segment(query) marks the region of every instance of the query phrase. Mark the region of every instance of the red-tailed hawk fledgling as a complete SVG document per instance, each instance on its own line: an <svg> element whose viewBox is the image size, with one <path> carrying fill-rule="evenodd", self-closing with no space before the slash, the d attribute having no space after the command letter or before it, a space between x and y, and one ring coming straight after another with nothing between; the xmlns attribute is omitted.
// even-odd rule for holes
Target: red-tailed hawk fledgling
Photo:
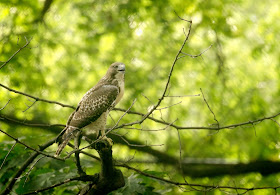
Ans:
<svg viewBox="0 0 280 195"><path fill-rule="evenodd" d="M92 132L96 131L97 135L105 135L105 131L107 116L112 108L119 102L122 97L124 93L124 84L125 64L118 62L114 62L116 63L111 64L105 76L93 87L85 94L79 103L77 108L70 116L67 123L65 129L61 132L64 132L62 139L60 143L56 152L55 156L58 156L65 147L70 140L74 137L78 130L88 126L89 131ZM103 137L107 140L106 136Z"/></svg>

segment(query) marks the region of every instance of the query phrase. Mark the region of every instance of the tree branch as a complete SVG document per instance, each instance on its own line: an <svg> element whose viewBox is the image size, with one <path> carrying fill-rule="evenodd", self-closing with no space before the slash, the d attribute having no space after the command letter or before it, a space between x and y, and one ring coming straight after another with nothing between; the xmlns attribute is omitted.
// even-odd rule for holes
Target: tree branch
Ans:
<svg viewBox="0 0 280 195"><path fill-rule="evenodd" d="M37 193L49 190L62 185L68 183L72 181L91 181L96 182L98 180L98 176L97 174L92 176L91 175L79 176L68 179L65 180L59 183L51 185L51 186L44 188L34 191L23 194L24 195L37 194Z"/></svg>
<svg viewBox="0 0 280 195"><path fill-rule="evenodd" d="M259 190L263 190L272 189L270 190L279 189L280 187L280 186L274 186L256 187L249 188L241 187L225 186L213 185L195 184L193 183L179 182L166 179L156 176L150 174L139 170L135 168L129 166L125 164L120 164L122 165L117 165L117 166L126 168L130 170L132 170L142 175L167 183L178 186L183 186L198 187L202 187L207 189L207 191L210 191L218 189L228 189L241 190L250 191Z"/></svg>
<svg viewBox="0 0 280 195"><path fill-rule="evenodd" d="M31 121L25 122L28 120L21 120L14 118L12 118L12 117L0 114L0 120L4 122L9 124L13 124L25 126L38 127L46 128L51 127L63 127L64 129L65 125L63 124L51 124L39 123L34 122L36 121Z"/></svg>
<svg viewBox="0 0 280 195"><path fill-rule="evenodd" d="M48 103L55 104L59 105L63 107L68 107L73 109L77 109L73 106L61 103L56 101L52 101L44 99L30 95L26 93L15 90L8 87L0 83L0 86L10 91L18 94L23 95L30 98L34 99L36 101L40 101Z"/></svg>
<svg viewBox="0 0 280 195"><path fill-rule="evenodd" d="M161 97L159 99L156 105L145 115L144 116L140 121L134 123L137 124L142 124L153 112L161 103L165 97L167 91L172 75L174 68L184 47L186 43L189 38L191 32L192 22L193 21L189 21L181 18L179 19L186 21L190 23L189 28L188 34L187 34L185 39L182 44L181 47L177 53L174 60L170 70L169 73L167 81L163 92Z"/></svg>
<svg viewBox="0 0 280 195"><path fill-rule="evenodd" d="M32 38L29 40L25 37L26 42L24 46L20 47L11 57L0 66L0 69L7 65L18 53L26 47L28 46L32 39Z"/></svg>
<svg viewBox="0 0 280 195"><path fill-rule="evenodd" d="M0 194L3 195L9 194L11 191L14 185L17 180L18 177L19 179L21 175L24 171L36 158L40 153L36 152L30 155L30 156L24 163L11 179L10 181L5 188ZM55 138L44 144L40 146L39 147L39 151L42 151L53 144L55 142L56 138Z"/></svg>
<svg viewBox="0 0 280 195"><path fill-rule="evenodd" d="M20 141L19 140L19 139L14 137L11 135L0 129L0 133L1 132L14 140L18 143L26 147L26 148L30 148L29 149L34 151L47 157L48 157L58 160L64 161L64 159L56 157L55 157L52 155L47 154L39 150L35 149Z"/></svg>
<svg viewBox="0 0 280 195"><path fill-rule="evenodd" d="M192 58L196 58L202 56L202 54L203 54L207 51L213 46L211 44L210 46L200 53L196 55L194 55L188 54L184 52L180 52L184 55L180 57L179 58L179 59L184 57L187 56L191 57Z"/></svg>
<svg viewBox="0 0 280 195"><path fill-rule="evenodd" d="M216 118L216 116L214 112L212 110L207 101L201 88L200 89L200 90L202 94L203 99L211 113L212 113L213 116L215 121L216 121L218 128L220 126L219 122Z"/></svg>
<svg viewBox="0 0 280 195"><path fill-rule="evenodd" d="M16 141L12 146L10 150L9 150L2 163L0 167L0 171L1 170L7 158L17 143Z"/></svg>
<svg viewBox="0 0 280 195"><path fill-rule="evenodd" d="M0 109L0 112L2 110L7 106L11 99L9 99L7 103Z"/></svg>
<svg viewBox="0 0 280 195"><path fill-rule="evenodd" d="M112 191L120 188L124 186L125 182L121 171L114 168L111 145L109 144L107 140L102 140L98 142L97 142L95 146L95 148L99 154L101 161L101 170L99 174L98 175L98 180L89 184L82 189L79 194L83 195L88 194L106 194Z"/></svg>
<svg viewBox="0 0 280 195"><path fill-rule="evenodd" d="M43 21L44 19L44 17L47 12L50 8L53 2L53 0L45 0L43 9L42 9L40 17L38 20L39 21Z"/></svg>
<svg viewBox="0 0 280 195"><path fill-rule="evenodd" d="M190 161L192 162L182 162L182 165L184 174L193 177L212 177L220 175L231 174L239 174L251 172L261 172L263 175L265 171L264 169L257 170L262 167L253 166L255 164L236 164L226 165L219 163L212 163L207 162L203 163ZM174 157L167 154L163 152L156 150L149 146L139 147L140 146L146 145L145 143L124 137L126 141L123 140L120 136L113 134L109 134L108 137L110 137L115 143L125 145L129 147L130 149L134 149L141 152L149 154L153 156L157 159L155 163L159 163L166 164L174 166L178 169L178 160ZM52 125L40 123L38 126L32 124L32 121L25 121L24 125L22 121L13 119L13 123L15 124L31 126L45 129L52 132L52 133L56 134L61 130L60 126L64 128L64 125ZM264 161L268 164L264 164L265 167L273 167L267 174L277 173L279 170L276 166L280 167L280 162ZM245 124L249 124L262 121L263 120L270 119L280 115L280 112L278 114L253 121L250 121L245 123L241 123L240 127ZM4 117L0 114L0 119ZM4 122L11 122L4 120ZM256 167L252 169L249 167ZM219 167L223 167L220 170ZM239 168L241 165L242 169ZM129 144L125 143L128 142Z"/></svg>
<svg viewBox="0 0 280 195"><path fill-rule="evenodd" d="M226 129L231 129L242 126L250 124L252 125L253 124L261 122L265 120L269 120L274 118L280 115L280 112L268 117L265 117L254 120L251 120L246 122L242 122L223 126L215 127L191 126L193 127L185 126L179 126L174 124L170 122L163 121L150 116L146 117L146 118L151 120L157 123L164 124L179 130L212 130L214 131ZM1 84L0 85L0 86L10 91L29 97L38 101L42 101L48 103L55 104L59 105L63 107L68 107L73 109L77 109L73 106L65 104L55 101L48 100L36 97L7 87ZM114 108L113 110L122 112L126 112L128 114L132 114L141 116L144 118L146 115L142 113L134 111L122 109L123 108ZM55 126L64 126L66 125L60 124L55 124L51 125L43 124L29 124L22 122L21 121L22 125L33 126L46 126L50 127ZM115 127L115 129L136 125L134 124L139 124L139 121L134 121L136 122L126 123ZM11 122L12 122L13 119L5 117L5 116L0 114L0 120L7 120ZM165 96L168 97L170 96Z"/></svg>

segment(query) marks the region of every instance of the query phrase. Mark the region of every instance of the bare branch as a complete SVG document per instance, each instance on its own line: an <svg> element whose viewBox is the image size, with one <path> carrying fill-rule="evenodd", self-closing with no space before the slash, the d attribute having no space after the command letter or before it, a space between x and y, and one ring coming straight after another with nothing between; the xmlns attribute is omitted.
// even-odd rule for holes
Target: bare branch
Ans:
<svg viewBox="0 0 280 195"><path fill-rule="evenodd" d="M43 152L33 148L18 140L20 139L16 138L0 129L0 133L1 132L14 140L18 143L26 147L26 148L30 148L29 149L34 151L45 156L58 160L64 161L64 159L52 156L52 155L47 154Z"/></svg>
<svg viewBox="0 0 280 195"><path fill-rule="evenodd" d="M162 146L165 144L161 144L155 145L156 144L150 145L148 145L146 140L146 144L144 145L132 144L128 142L130 141L128 141L123 137L127 134L123 135L122 135L115 133L111 133L113 134L120 137L127 145L135 147L145 147L158 146Z"/></svg>
<svg viewBox="0 0 280 195"><path fill-rule="evenodd" d="M68 107L73 109L77 109L73 106L61 103L56 101L52 101L40 98L27 94L23 92L18 91L10 88L0 83L0 86L10 91L18 94L23 95L27 97L29 97L35 100L35 102L37 101L41 101L43 102L55 104L59 105L63 107Z"/></svg>
<svg viewBox="0 0 280 195"><path fill-rule="evenodd" d="M280 123L279 123L273 118L270 119L273 121L280 127Z"/></svg>
<svg viewBox="0 0 280 195"><path fill-rule="evenodd" d="M160 110L167 109L174 106L182 103L182 101L175 103L171 105L161 108L157 108L156 110Z"/></svg>
<svg viewBox="0 0 280 195"><path fill-rule="evenodd" d="M179 166L182 173L183 178L186 183L188 183L185 178L183 173L182 164L182 148L180 134L179 130L177 130L178 137L179 143Z"/></svg>
<svg viewBox="0 0 280 195"><path fill-rule="evenodd" d="M196 58L202 56L202 54L203 54L207 51L213 46L211 44L209 47L204 50L200 53L196 55L186 54L188 53L180 52L184 55L182 56L180 56L179 59L184 57L188 56L192 58Z"/></svg>
<svg viewBox="0 0 280 195"><path fill-rule="evenodd" d="M24 46L20 47L11 57L0 66L0 69L7 65L21 50L28 46L32 39L31 37L29 41L25 36L25 38L26 42Z"/></svg>
<svg viewBox="0 0 280 195"><path fill-rule="evenodd" d="M34 152L29 156L29 157L17 171L6 186L4 190L0 193L3 194L9 194L11 191L17 180L17 178L19 178L24 171L34 160L39 154L40 153ZM46 143L40 146L39 145L39 150L42 151L51 145L55 142L55 139L52 139Z"/></svg>
<svg viewBox="0 0 280 195"><path fill-rule="evenodd" d="M0 111L2 110L7 106L11 99L7 100L9 101L4 105L5 106L1 108Z"/></svg>
<svg viewBox="0 0 280 195"><path fill-rule="evenodd" d="M23 194L24 195L36 194L40 192L46 191L51 189L62 185L68 183L72 181L95 181L99 178L95 176L97 175L92 176L90 175L84 175L86 176L81 176L75 177L68 179L65 180L59 183L51 185L51 186L44 188L34 191Z"/></svg>
<svg viewBox="0 0 280 195"><path fill-rule="evenodd" d="M192 21L191 20L187 20L183 18L182 18L178 15L176 11L174 11L174 12L180 20L186 21L187 22L192 23Z"/></svg>
<svg viewBox="0 0 280 195"><path fill-rule="evenodd" d="M197 95L177 95L171 96L169 95L164 97L170 97L171 98L176 97L180 98L185 97L193 97L200 96L200 94L195 94Z"/></svg>
<svg viewBox="0 0 280 195"><path fill-rule="evenodd" d="M169 126L179 130L210 130L215 131L225 129L231 129L242 126L252 124L260 123L260 122L274 118L280 115L280 112L268 117L265 117L254 120L252 120L245 122L241 122L239 123L216 127L212 127L194 126L178 126L174 124L172 124ZM117 129L122 128L135 125L135 124L139 124L139 121L134 121L136 122L126 123L115 127L115 129ZM150 119L158 123L163 124L169 124L171 123L167 122L151 117L147 117ZM142 116L143 116L143 114L138 112L132 111L127 113L132 114L136 114ZM119 108L115 110L122 110Z"/></svg>
<svg viewBox="0 0 280 195"><path fill-rule="evenodd" d="M249 188L241 187L226 186L212 185L207 185L201 184L189 183L183 182L185 183L170 180L166 179L156 176L150 174L139 170L130 166L126 164L119 164L115 166L121 167L128 168L126 169L132 170L142 175L167 183L178 186L184 186L197 187L201 187L205 188L209 190L222 189L235 189L251 191L258 190L265 190L272 189L272 190L280 188L280 184L279 186L274 186L256 187Z"/></svg>
<svg viewBox="0 0 280 195"><path fill-rule="evenodd" d="M124 129L131 129L143 131L161 131L165 130L178 120L178 118L176 119L172 122L166 125L165 127L157 129L146 129L140 128L142 129L138 128L135 128L131 127L133 128L128 127L124 127Z"/></svg>
<svg viewBox="0 0 280 195"><path fill-rule="evenodd" d="M26 109L21 112L25 112L33 106L37 101L36 99L35 101L33 101L31 105L29 105L25 103L25 105L28 107ZM29 101L30 101L30 100L29 99Z"/></svg>
<svg viewBox="0 0 280 195"><path fill-rule="evenodd" d="M203 127L195 126L191 127L185 126L179 126L172 124L170 126L180 130L215 130L213 131L225 129L230 129L254 123L254 124L266 120L274 118L280 115L280 112L269 117L265 117L258 119L240 123L217 127ZM68 107L74 109L76 108L73 106L54 101L47 100L30 95L7 87L1 84L0 85L0 86L8 90L34 99L38 101L42 101L48 103L56 104L61 106L64 107ZM138 115L144 117L153 121L157 123L168 125L171 122L166 122L155 118L150 116L146 117L145 117L146 115L142 113L123 109L119 108L114 108L113 110L117 111L126 112L127 114L131 114ZM16 121L12 119L6 117L2 115L0 115L0 120L2 119L13 122L21 124L26 126L45 127L59 126L63 127L66 125L60 124L54 124L50 125L46 124L29 124L22 121ZM143 120L137 121L130 123L123 124L119 126L116 126L115 129L121 128L134 125L136 124L140 124L140 123ZM169 96L164 96L167 97L171 97Z"/></svg>
<svg viewBox="0 0 280 195"><path fill-rule="evenodd" d="M224 189L243 190L247 191L264 190L271 190L278 189L280 188L280 184L279 186L273 186L255 187L249 188L233 186L228 186L212 185L208 185L191 183L183 182L185 183L170 180L166 179L156 176L150 174L135 168L130 166L125 163L118 163L114 166L126 168L130 170L134 171L139 174L167 183L178 186L188 186L195 190L197 190L199 189L194 189L194 187L198 187L205 188L204 190L199 190L200 191L211 191L219 189L219 190ZM90 157L92 156L91 154L81 151L81 152ZM92 157L96 159L96 157L94 156Z"/></svg>
<svg viewBox="0 0 280 195"><path fill-rule="evenodd" d="M174 68L179 58L179 56L184 47L186 43L189 38L191 30L192 25L192 21L190 21L182 19L182 20L186 21L190 23L189 28L188 34L187 35L181 46L181 47L177 53L177 55L176 55L170 70L169 73L168 77L163 93L161 97L155 106L136 124L140 124L150 116L153 112L159 106L163 100L167 92L172 75Z"/></svg>
<svg viewBox="0 0 280 195"><path fill-rule="evenodd" d="M214 119L217 123L218 129L220 125L219 126L219 121L217 120L215 115L211 108L210 107L206 99L205 98L205 97L201 88L200 89L200 90L202 94L204 101L206 104L208 108L212 114L214 118Z"/></svg>
<svg viewBox="0 0 280 195"><path fill-rule="evenodd" d="M2 163L0 167L0 171L1 170L8 156L11 152L17 143L16 141L12 146L10 150L9 150Z"/></svg>
<svg viewBox="0 0 280 195"><path fill-rule="evenodd" d="M115 125L109 130L108 130L104 136L114 129L115 129L115 128L119 123L121 120L128 112L132 107L136 101L138 99L134 99L132 104L131 105L126 111L119 119Z"/></svg>
<svg viewBox="0 0 280 195"><path fill-rule="evenodd" d="M20 120L8 117L4 115L0 114L0 120L10 122L8 123L13 123L26 126L39 127L65 127L65 125L63 124L44 124L30 123L29 121L29 123L24 120L25 121L21 120Z"/></svg>
<svg viewBox="0 0 280 195"><path fill-rule="evenodd" d="M154 106L154 103L146 96L142 93L140 94L146 99Z"/></svg>
<svg viewBox="0 0 280 195"><path fill-rule="evenodd" d="M19 179L26 176L26 178L23 185L24 186L28 178L28 177L30 174L32 170L35 166L41 159L45 158L45 156L40 157L36 162L35 160L35 162L30 168L27 172L26 174L19 178L17 179Z"/></svg>
<svg viewBox="0 0 280 195"><path fill-rule="evenodd" d="M152 117L148 117L148 119L152 120L157 123L164 124L179 130L210 130L214 131L226 129L232 129L243 126L248 125L257 124L262 122L266 120L270 120L279 116L280 112L273 115L266 117L258 118L260 119L251 120L244 122L243 122L216 127L210 126L211 127L203 126L180 126L173 124L175 122L166 122ZM65 125L63 124L43 124L30 123L16 119L10 118L0 114L0 120L15 123L20 125L36 127L40 127L44 128L49 127L65 127ZM114 129L118 129L132 126L133 125L138 124L138 120L137 122L125 123L123 124L115 127ZM141 116L144 116L144 114L139 112L132 111L128 111L127 114L133 114ZM119 108L114 109L117 111L125 112L126 110Z"/></svg>
<svg viewBox="0 0 280 195"><path fill-rule="evenodd" d="M100 161L100 158L87 152L81 151L78 152L81 153L90 157L98 161ZM69 142L68 144L71 148L75 149L75 146Z"/></svg>

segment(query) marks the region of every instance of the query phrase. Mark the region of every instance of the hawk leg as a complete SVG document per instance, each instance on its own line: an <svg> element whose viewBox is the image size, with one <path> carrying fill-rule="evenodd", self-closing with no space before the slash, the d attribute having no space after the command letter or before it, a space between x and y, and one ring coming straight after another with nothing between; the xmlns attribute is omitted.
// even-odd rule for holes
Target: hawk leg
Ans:
<svg viewBox="0 0 280 195"><path fill-rule="evenodd" d="M98 131L98 133L96 137L95 138L93 134L84 135L83 134L82 139L86 141L90 144L93 144L88 148L92 149L96 149L96 145L98 142L102 142L104 141L111 147L112 147L114 143L113 140L107 137L106 137L105 133L101 133L105 131ZM95 144L92 143L96 142L95 143ZM98 140L99 139L101 140ZM96 141L97 140L99 141Z"/></svg>
<svg viewBox="0 0 280 195"><path fill-rule="evenodd" d="M79 152L75 152L75 157L77 170L79 175L82 176L87 174L83 171L83 170L81 166L79 154L80 154ZM79 149L79 148L81 141L82 136L81 131L78 131L78 132L75 138L74 142L75 146L75 150Z"/></svg>

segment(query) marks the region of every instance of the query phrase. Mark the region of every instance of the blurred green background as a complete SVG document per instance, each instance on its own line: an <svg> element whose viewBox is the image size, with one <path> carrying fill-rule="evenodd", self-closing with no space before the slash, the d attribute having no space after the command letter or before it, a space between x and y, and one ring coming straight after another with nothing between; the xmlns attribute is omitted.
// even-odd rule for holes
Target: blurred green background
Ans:
<svg viewBox="0 0 280 195"><path fill-rule="evenodd" d="M41 98L76 106L85 92L93 86L105 73L111 62L120 61L126 64L125 96L117 107L127 109L137 99L131 110L145 114L160 98L164 89L171 66L188 30L189 23L180 20L174 11L181 17L193 21L191 36L182 52L197 55L212 44L212 48L198 58L182 57L176 64L170 83L167 95L178 96L201 94L200 87L221 126L239 123L274 115L279 112L280 74L280 51L277 46L280 39L279 3L272 0L224 1L212 0L206 1L196 0L192 1L172 0L152 1L146 0L138 1L126 0L112 1L90 0L77 0L71 1L51 0L0 0L0 61L5 62L26 42L25 38L32 39L29 45L18 53L9 63L0 70L0 83L16 90ZM202 184L248 187L279 186L279 170L274 170L265 175L266 163L279 163L279 119L275 117L276 121L266 120L261 123L217 131L205 130L180 130L182 153L182 162L188 170L184 174L188 182ZM178 163L180 154L177 129L146 119L143 124L117 130L114 132L123 135L130 143L145 145L164 145L147 147L133 147L116 140L113 149L114 158L121 162L131 159L129 165L170 180L184 182ZM33 147L46 142L56 136L63 127L31 127L9 122L6 118L34 124L65 124L72 109L38 101L28 109L34 100L12 92L0 87L0 108L11 99L8 105L0 111L0 125L1 129ZM168 97L161 103L160 108L169 107L155 112L151 116L157 119L183 127L215 127L216 122L201 95L192 97ZM42 159L32 170L24 185L25 176L17 182L13 193L22 193L46 187L77 174L73 160L69 160L63 163L50 159ZM121 168L128 185L114 193L130 194L143 193L174 194L188 193L178 187L139 175L134 172ZM31 152L17 144L0 171L0 191L4 189L5 185ZM236 168L218 176L210 173L226 165L245 165L251 162L265 162L254 171L241 171ZM57 194L73 194L78 192L81 183L73 182L45 193ZM15 141L0 133L0 164ZM82 163L89 175L98 172L100 163L82 155ZM111 128L123 113L118 111L112 111L107 123ZM139 115L126 114L119 124L129 123L142 119ZM246 193L249 194L272 194L274 190L260 190ZM214 189L206 194L224 194L225 192ZM54 145L46 150L52 154L58 145ZM203 192L191 191L190 194L200 194ZM239 193L234 190L226 190L231 193ZM158 131L143 131L162 129Z"/></svg>

